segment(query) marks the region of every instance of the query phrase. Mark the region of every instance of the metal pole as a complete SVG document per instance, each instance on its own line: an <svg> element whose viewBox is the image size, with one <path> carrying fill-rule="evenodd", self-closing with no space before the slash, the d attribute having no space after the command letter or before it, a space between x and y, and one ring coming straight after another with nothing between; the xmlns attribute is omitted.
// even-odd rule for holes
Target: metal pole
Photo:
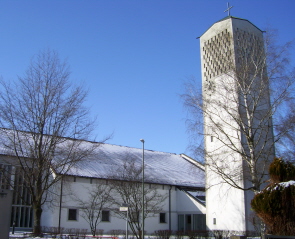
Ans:
<svg viewBox="0 0 295 239"><path fill-rule="evenodd" d="M129 207L128 206L127 212L127 216L126 229L126 239L128 239L128 220L129 214L128 216L129 211Z"/></svg>
<svg viewBox="0 0 295 239"><path fill-rule="evenodd" d="M140 139L140 140L142 143L143 144L142 149L143 149L142 156L142 239L144 239L144 195L145 197L144 192L144 143L145 143L144 139Z"/></svg>
<svg viewBox="0 0 295 239"><path fill-rule="evenodd" d="M59 212L58 227L58 231L60 235L61 232L61 214L62 202L63 186L63 177L62 175L61 180L60 194L59 207Z"/></svg>

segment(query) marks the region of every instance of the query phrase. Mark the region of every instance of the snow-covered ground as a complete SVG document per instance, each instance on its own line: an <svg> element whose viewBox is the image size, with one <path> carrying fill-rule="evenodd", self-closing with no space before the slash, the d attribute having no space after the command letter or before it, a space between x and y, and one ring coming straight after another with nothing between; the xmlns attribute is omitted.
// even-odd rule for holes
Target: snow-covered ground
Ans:
<svg viewBox="0 0 295 239"><path fill-rule="evenodd" d="M10 233L10 238L15 239L19 238L34 239L38 238L39 239L50 239L54 238L63 239L76 239L93 238L92 235L89 234L85 236L79 236L81 237L75 236L70 236L66 234L62 235L63 236L58 235L55 237L50 236L52 235L48 235L44 237L29 237L28 234L30 233L26 232L15 232L14 234ZM105 236L96 236L96 238L109 239L115 239L115 237L107 236L107 235ZM158 237L152 236L148 236L144 238L147 239L155 239ZM247 237L247 239L259 239L262 237ZM119 236L118 239L125 239L125 236ZM176 237L172 236L171 235L170 239L176 239ZM214 237L207 237L207 239L214 239ZM189 237L183 237L183 239L189 239ZM132 239L132 237L129 238Z"/></svg>

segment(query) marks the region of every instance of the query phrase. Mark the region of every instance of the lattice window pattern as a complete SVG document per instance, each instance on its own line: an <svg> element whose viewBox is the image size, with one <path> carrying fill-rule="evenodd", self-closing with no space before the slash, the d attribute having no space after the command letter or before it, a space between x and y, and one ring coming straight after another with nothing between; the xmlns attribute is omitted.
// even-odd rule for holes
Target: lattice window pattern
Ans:
<svg viewBox="0 0 295 239"><path fill-rule="evenodd" d="M219 33L210 39L204 42L203 50L203 60L204 76L205 80L211 79L221 74L229 71L231 66L232 58L232 38L230 34L226 28L225 30Z"/></svg>
<svg viewBox="0 0 295 239"><path fill-rule="evenodd" d="M236 38L236 52L237 66L248 67L254 67L262 63L262 65L265 58L263 40L256 35L251 32L252 33L237 28L235 32Z"/></svg>

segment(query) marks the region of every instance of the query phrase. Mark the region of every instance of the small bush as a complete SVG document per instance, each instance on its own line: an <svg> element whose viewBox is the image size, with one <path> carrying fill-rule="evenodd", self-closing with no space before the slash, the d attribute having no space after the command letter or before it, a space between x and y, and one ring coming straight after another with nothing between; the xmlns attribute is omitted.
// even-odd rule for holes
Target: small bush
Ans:
<svg viewBox="0 0 295 239"><path fill-rule="evenodd" d="M203 237L208 237L208 231L204 230L189 230L191 231L187 231L187 233L186 233L189 238L189 239L193 239Z"/></svg>
<svg viewBox="0 0 295 239"><path fill-rule="evenodd" d="M118 237L120 235L125 235L126 233L126 231L122 230L110 230L110 232L109 232L111 236L116 237Z"/></svg>
<svg viewBox="0 0 295 239"><path fill-rule="evenodd" d="M75 230L74 228L68 228L65 230L67 234L74 234Z"/></svg>
<svg viewBox="0 0 295 239"><path fill-rule="evenodd" d="M269 167L269 172L271 179L270 184L259 193L255 195L251 202L252 208L268 227L267 233L278 235L286 236L295 234L295 187L294 183L295 175L295 166L290 163L291 162L286 162L276 157Z"/></svg>
<svg viewBox="0 0 295 239"><path fill-rule="evenodd" d="M210 234L216 239L220 239L229 238L231 236L232 232L233 231L225 230L212 230Z"/></svg>
<svg viewBox="0 0 295 239"><path fill-rule="evenodd" d="M176 231L175 233L175 237L178 239L183 239L185 235L184 231Z"/></svg>
<svg viewBox="0 0 295 239"><path fill-rule="evenodd" d="M104 231L103 229L97 229L96 232L97 237L98 236L102 236Z"/></svg>
<svg viewBox="0 0 295 239"><path fill-rule="evenodd" d="M172 235L172 231L170 230L158 230L154 232L155 235L157 239L170 239L168 238Z"/></svg>

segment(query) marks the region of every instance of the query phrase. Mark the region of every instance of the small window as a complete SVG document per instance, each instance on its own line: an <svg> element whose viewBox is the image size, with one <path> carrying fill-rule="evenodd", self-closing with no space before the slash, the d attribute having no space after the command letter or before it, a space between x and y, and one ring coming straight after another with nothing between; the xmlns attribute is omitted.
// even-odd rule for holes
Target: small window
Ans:
<svg viewBox="0 0 295 239"><path fill-rule="evenodd" d="M213 225L216 225L216 218L213 218Z"/></svg>
<svg viewBox="0 0 295 239"><path fill-rule="evenodd" d="M213 142L214 137L212 135L211 138L211 142Z"/></svg>
<svg viewBox="0 0 295 239"><path fill-rule="evenodd" d="M166 213L160 213L159 215L160 219L159 217L160 220L160 223L166 223Z"/></svg>
<svg viewBox="0 0 295 239"><path fill-rule="evenodd" d="M68 212L68 220L75 221L77 221L77 209L69 209Z"/></svg>
<svg viewBox="0 0 295 239"><path fill-rule="evenodd" d="M102 217L101 221L104 222L109 222L110 220L110 212L108 211L102 211Z"/></svg>
<svg viewBox="0 0 295 239"><path fill-rule="evenodd" d="M131 222L139 222L139 212L132 212L130 216L130 218Z"/></svg>

